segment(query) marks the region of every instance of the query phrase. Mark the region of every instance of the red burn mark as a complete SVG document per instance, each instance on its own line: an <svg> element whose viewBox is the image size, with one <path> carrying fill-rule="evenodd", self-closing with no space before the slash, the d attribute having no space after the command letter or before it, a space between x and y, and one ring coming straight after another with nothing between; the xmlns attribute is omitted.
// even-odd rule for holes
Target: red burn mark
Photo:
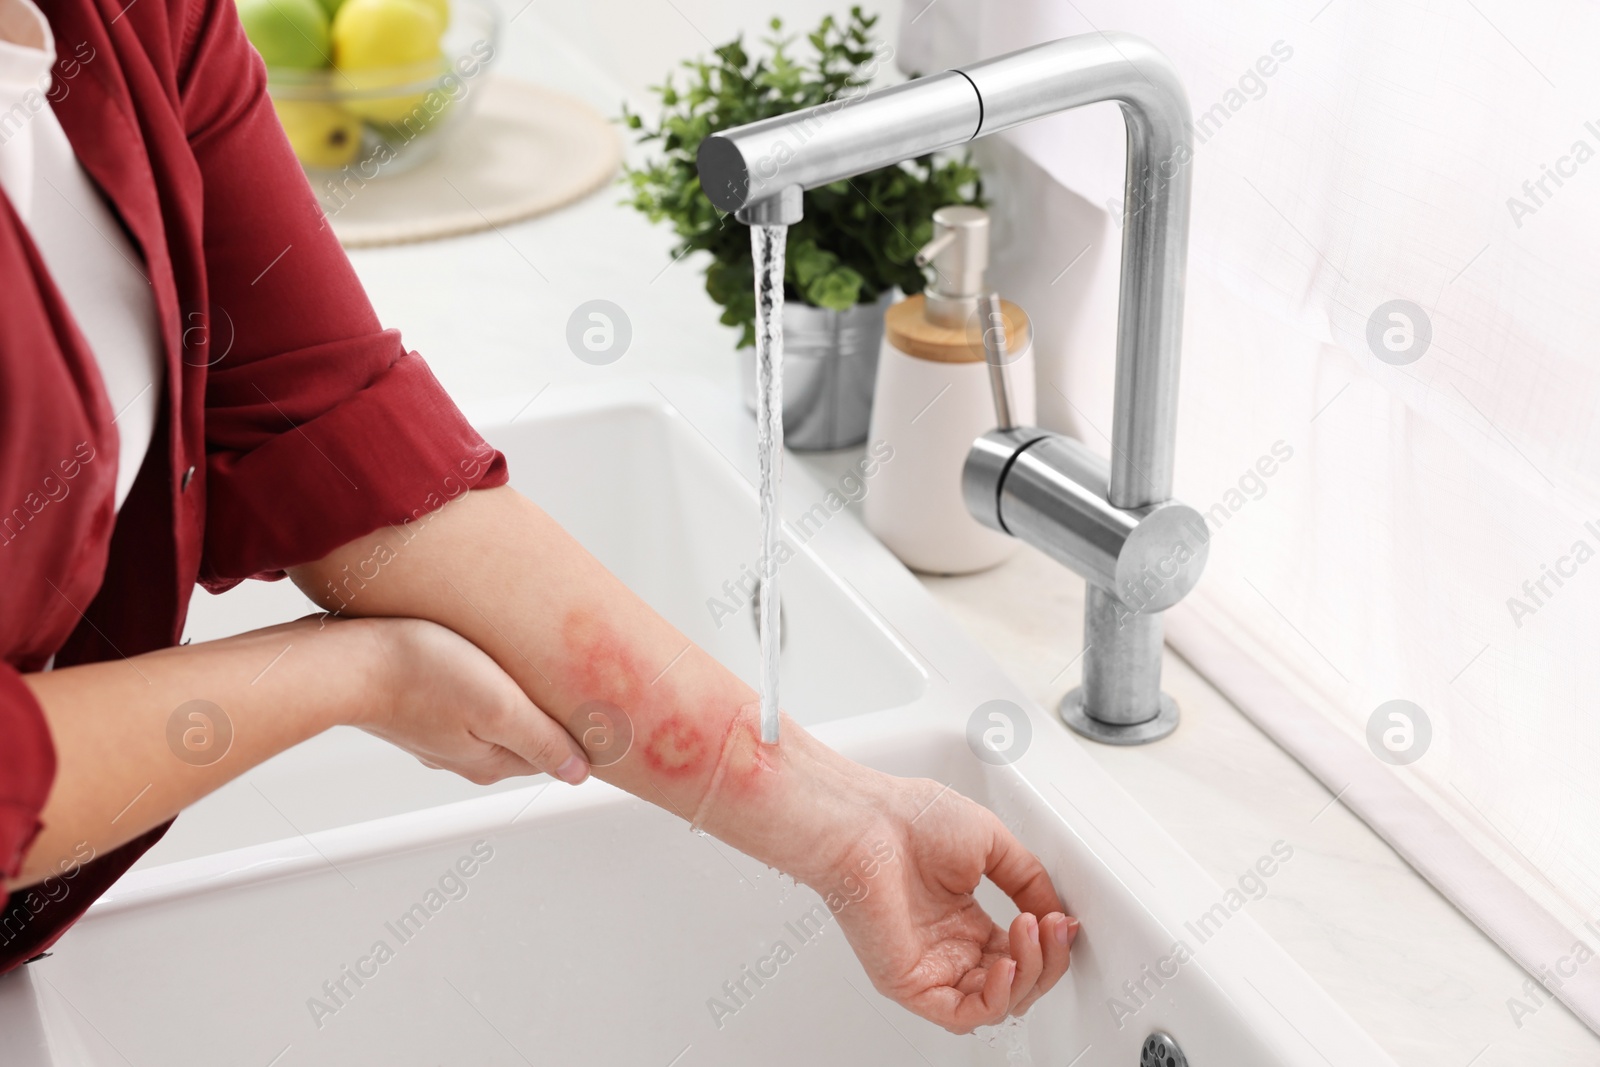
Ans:
<svg viewBox="0 0 1600 1067"><path fill-rule="evenodd" d="M713 756L704 733L700 728L677 713L672 713L653 729L650 737L641 751L646 763L654 770L667 777L682 777L702 773L708 769L708 758Z"/></svg>
<svg viewBox="0 0 1600 1067"><path fill-rule="evenodd" d="M648 684L645 666L630 649L623 644L605 621L590 612L580 609L569 613L563 624L563 637L571 654L572 683L587 700L605 700L632 711L638 708Z"/></svg>
<svg viewBox="0 0 1600 1067"><path fill-rule="evenodd" d="M760 739L759 703L745 703L734 709L724 745L727 751L718 755L727 765L726 773L722 776L719 788L733 791L738 797L746 799L764 790L782 768L784 755L781 746L764 744Z"/></svg>
<svg viewBox="0 0 1600 1067"><path fill-rule="evenodd" d="M583 608L568 612L562 623L562 637L568 653L566 672L572 692L583 701L603 701L620 707L631 719L635 749L652 773L668 779L691 779L713 773L731 731L738 729L752 737L758 736L735 707L728 720L719 715L704 715L698 712L713 702L691 697L678 687L672 675L661 676L668 658L650 662L625 642L605 617Z"/></svg>

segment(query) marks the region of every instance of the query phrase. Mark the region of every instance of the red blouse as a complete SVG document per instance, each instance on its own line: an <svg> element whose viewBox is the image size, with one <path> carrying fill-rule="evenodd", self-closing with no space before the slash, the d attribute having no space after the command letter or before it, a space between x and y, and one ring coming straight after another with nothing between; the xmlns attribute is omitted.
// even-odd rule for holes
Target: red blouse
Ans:
<svg viewBox="0 0 1600 1067"><path fill-rule="evenodd" d="M379 323L284 139L265 91L265 69L242 33L232 0L41 0L58 45L52 105L80 161L139 248L161 322L166 374L154 442L120 514L113 509L117 434L92 356L9 201L0 193L0 658L0 892L36 833L55 770L53 745L40 709L19 677L55 658L57 666L132 656L176 643L196 581L217 593L249 577L272 579L376 528L425 513L457 485L503 485L506 465L469 426L419 358ZM12 892L0 917L0 973L45 949L165 831L163 826L46 884Z"/></svg>

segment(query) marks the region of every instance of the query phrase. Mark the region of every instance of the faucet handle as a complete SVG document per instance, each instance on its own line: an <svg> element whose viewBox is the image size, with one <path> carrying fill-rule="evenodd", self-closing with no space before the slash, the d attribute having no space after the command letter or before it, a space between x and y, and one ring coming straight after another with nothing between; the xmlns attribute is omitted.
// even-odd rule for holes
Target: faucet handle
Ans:
<svg viewBox="0 0 1600 1067"><path fill-rule="evenodd" d="M981 298L979 312L989 380L996 417L997 429L1012 430L1015 424L1005 367L1009 359L1006 335L1006 324L998 294L992 292Z"/></svg>
<svg viewBox="0 0 1600 1067"><path fill-rule="evenodd" d="M1108 502L1109 463L1076 439L1034 428L993 430L974 441L962 470L962 492L969 514L982 525L1027 542L1105 591L1120 604L1121 615L1148 614L1167 610L1185 597L1197 583L1208 559L1210 534L1205 518L1195 509L1175 499L1136 508L1124 509Z"/></svg>

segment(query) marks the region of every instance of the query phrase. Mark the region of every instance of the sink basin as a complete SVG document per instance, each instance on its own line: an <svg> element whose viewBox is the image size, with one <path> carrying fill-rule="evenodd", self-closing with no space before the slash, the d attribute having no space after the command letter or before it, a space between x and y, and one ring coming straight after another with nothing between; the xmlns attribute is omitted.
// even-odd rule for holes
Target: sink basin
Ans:
<svg viewBox="0 0 1600 1067"><path fill-rule="evenodd" d="M754 686L759 680L759 648L753 599L758 553L755 492L751 482L658 393L652 390L628 404L613 391L552 397L538 418L485 428L489 441L509 457L515 487L546 509L596 557L684 633ZM784 646L782 652L785 709L806 724L909 704L924 692L928 675L882 621L862 609L849 589L814 552L802 552L783 567ZM798 470L790 469L787 495L793 520L827 493ZM790 543L795 546L816 521L791 521Z"/></svg>
<svg viewBox="0 0 1600 1067"><path fill-rule="evenodd" d="M1393 1063L1251 919L1238 887L1218 887L1108 776L1052 716L1033 705L935 606L921 586L844 511L812 511L831 491L791 464L784 497L798 554L785 571L786 705L830 745L892 773L932 777L990 806L1043 860L1083 927L1070 975L1032 1010L1025 1030L958 1038L915 1018L874 992L818 897L657 809L595 780L575 789L533 778L486 791L427 770L354 732L337 732L267 763L181 818L162 849L129 874L43 959L0 979L0 1063L17 1067L117 1064L645 1064L890 1064L1133 1067L1150 1032L1171 1033L1195 1067L1366 1067ZM713 612L705 603L754 559L753 426L729 397L690 382L550 391L513 422L508 411L472 413L512 462L518 482L658 609L748 678L756 668L750 612ZM202 638L303 613L299 596L282 585L236 592L197 607L190 633ZM965 731L975 709L993 699L1014 702L1032 737L1017 760L1000 766L976 758ZM1262 862L1292 863L1293 842L1276 842ZM1015 912L993 892L984 901L1003 922Z"/></svg>

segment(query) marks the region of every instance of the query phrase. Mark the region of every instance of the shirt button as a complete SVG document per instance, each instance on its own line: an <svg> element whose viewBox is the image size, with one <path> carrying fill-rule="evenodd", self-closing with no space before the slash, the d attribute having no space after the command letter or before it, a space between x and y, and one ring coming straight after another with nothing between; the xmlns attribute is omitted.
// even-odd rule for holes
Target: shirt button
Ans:
<svg viewBox="0 0 1600 1067"><path fill-rule="evenodd" d="M187 469L182 476L180 486L180 492L186 492L192 480L196 470L195 466L191 465Z"/></svg>

